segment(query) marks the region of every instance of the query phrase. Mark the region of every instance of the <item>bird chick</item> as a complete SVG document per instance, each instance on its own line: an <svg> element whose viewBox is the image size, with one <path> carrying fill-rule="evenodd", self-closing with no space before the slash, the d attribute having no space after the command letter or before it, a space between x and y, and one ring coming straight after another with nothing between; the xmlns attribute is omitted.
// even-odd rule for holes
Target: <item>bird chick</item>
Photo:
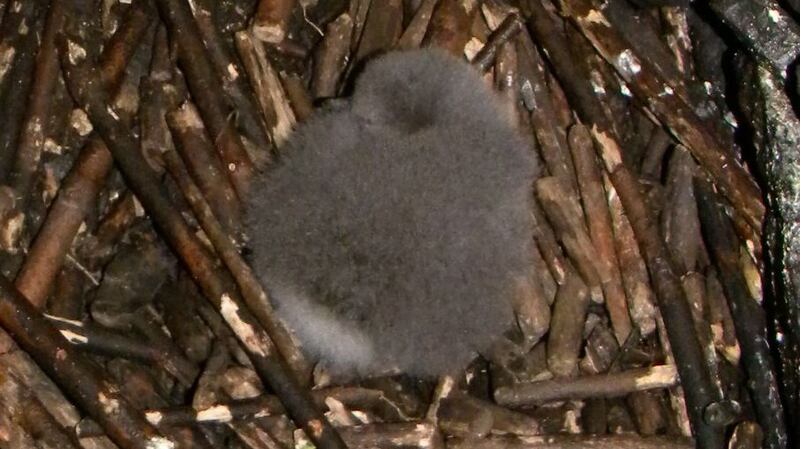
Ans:
<svg viewBox="0 0 800 449"><path fill-rule="evenodd" d="M530 205L535 166L528 144L516 131L508 111L475 70L465 62L436 49L388 53L368 63L356 83L352 98L334 109L315 114L290 137L278 162L255 181L249 198L247 224L253 267L272 297L277 314L295 334L304 349L336 377L367 377L395 370L427 378L461 369L513 324L512 299L515 279L529 272L532 243Z"/></svg>

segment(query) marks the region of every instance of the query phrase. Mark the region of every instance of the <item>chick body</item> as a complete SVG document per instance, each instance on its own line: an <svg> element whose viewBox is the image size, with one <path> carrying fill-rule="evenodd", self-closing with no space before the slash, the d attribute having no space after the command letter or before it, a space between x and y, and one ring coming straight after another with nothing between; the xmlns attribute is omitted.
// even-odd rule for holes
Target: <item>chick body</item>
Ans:
<svg viewBox="0 0 800 449"><path fill-rule="evenodd" d="M291 136L278 163L256 180L248 207L248 231L254 268L271 294L277 311L309 354L320 360L334 375L364 377L395 369L414 375L432 376L463 368L476 353L484 350L513 323L511 300L515 279L529 272L531 248L530 191L536 169L529 146L514 128L501 102L470 66L436 49L389 53L369 63L357 81L352 99L342 107L315 115Z"/></svg>

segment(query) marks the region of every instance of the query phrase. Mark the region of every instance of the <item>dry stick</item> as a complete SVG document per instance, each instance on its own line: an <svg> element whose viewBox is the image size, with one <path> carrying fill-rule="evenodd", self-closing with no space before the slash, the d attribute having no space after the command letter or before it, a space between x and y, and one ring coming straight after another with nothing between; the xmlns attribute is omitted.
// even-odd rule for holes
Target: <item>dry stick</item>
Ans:
<svg viewBox="0 0 800 449"><path fill-rule="evenodd" d="M733 0L713 0L709 2L710 8L729 26L734 29L736 38L743 40L749 51L753 53L760 59L766 62L772 72L782 79L787 78L789 66L795 62L800 52L800 27L791 14L781 7L781 3L773 0L760 0L749 2L745 2Z"/></svg>
<svg viewBox="0 0 800 449"><path fill-rule="evenodd" d="M149 372L139 365L127 363L108 365L109 372L113 371L119 385L121 394L126 398L135 409L142 410L148 407L157 406L162 407L168 405L168 401L163 397ZM171 438L179 447L186 448L210 449L209 444L197 431L188 427L159 428L159 430L163 435Z"/></svg>
<svg viewBox="0 0 800 449"><path fill-rule="evenodd" d="M632 167L637 169L642 178L655 182L661 181L661 171L664 156L669 148L672 144L672 140L668 133L659 127L654 129L653 133L648 142L639 167Z"/></svg>
<svg viewBox="0 0 800 449"><path fill-rule="evenodd" d="M549 329L551 316L550 305L546 297L536 273L516 279L515 289L512 300L512 306L516 316L516 322L524 338L524 347L529 349L536 345Z"/></svg>
<svg viewBox="0 0 800 449"><path fill-rule="evenodd" d="M436 427L430 423L422 421L411 422L391 423L379 423L340 428L343 438L351 448L397 449L445 449L444 440Z"/></svg>
<svg viewBox="0 0 800 449"><path fill-rule="evenodd" d="M162 17L167 24L171 38L179 47L178 60L186 77L188 86L199 109L204 122L228 169L228 175L240 198L245 198L249 184L254 172L254 166L244 147L242 142L231 121L231 110L218 88L220 80L206 53L201 34L193 17L187 0L157 0Z"/></svg>
<svg viewBox="0 0 800 449"><path fill-rule="evenodd" d="M522 436L541 434L543 429L538 420L525 414L507 409L491 402L479 399L469 395L458 392L448 397L443 399L437 412L437 423L442 431L449 435L459 435L476 437L484 436L488 433L512 434Z"/></svg>
<svg viewBox="0 0 800 449"><path fill-rule="evenodd" d="M210 302L203 299L203 293L196 291L197 288L193 280L190 280L186 277L182 280L190 285L183 287L183 289L186 293L186 299L193 301L198 314L211 331L214 336L224 345L224 347L240 365L250 368L252 365L247 355L242 348L232 330L226 325L225 321L218 311Z"/></svg>
<svg viewBox="0 0 800 449"><path fill-rule="evenodd" d="M587 0L572 0L569 5L569 15L603 58L613 66L635 94L671 131L691 152L709 173L722 192L731 202L738 212L742 214L753 229L760 229L765 210L759 189L755 182L729 151L714 139L715 134L709 131L691 107L684 99L674 93L669 84L675 80L666 80L651 65L649 60L636 55L622 36L609 26L602 12L593 8Z"/></svg>
<svg viewBox="0 0 800 449"><path fill-rule="evenodd" d="M416 12L398 41L396 47L398 49L404 50L416 48L420 46L425 35L435 7L439 0L422 0Z"/></svg>
<svg viewBox="0 0 800 449"><path fill-rule="evenodd" d="M63 0L53 0L44 26L42 40L37 54L35 67L32 75L33 79L26 112L16 151L16 155L10 179L10 185L14 188L17 199L16 208L21 211L27 211L27 204L31 197L31 191L38 173L45 139L45 128L54 97L54 92L59 80L60 75L56 42L56 35L60 32L63 22Z"/></svg>
<svg viewBox="0 0 800 449"><path fill-rule="evenodd" d="M568 188L563 181L555 177L543 177L535 182L536 197L547 215L548 219L571 260L585 282L591 296L596 302L602 302L603 293L596 263L597 259L596 251L590 240L577 195L577 193Z"/></svg>
<svg viewBox="0 0 800 449"><path fill-rule="evenodd" d="M9 372L8 368L0 364L0 393L4 400L0 404L0 427L2 431L0 439L4 449L33 449L37 447L34 441L34 437L23 427L25 423L23 418L30 399L30 393L18 378Z"/></svg>
<svg viewBox="0 0 800 449"><path fill-rule="evenodd" d="M695 447L692 441L684 438L664 437L660 436L654 437L642 437L638 435L553 435L548 436L521 438L510 436L493 436L482 440L468 439L453 439L448 441L447 449L585 449L589 448L596 449L691 449Z"/></svg>
<svg viewBox="0 0 800 449"><path fill-rule="evenodd" d="M757 423L750 421L744 421L736 425L729 442L729 448L734 449L763 449L763 431Z"/></svg>
<svg viewBox="0 0 800 449"><path fill-rule="evenodd" d="M683 76L689 79L695 76L695 69L692 55L693 51L688 22L688 12L687 8L670 6L660 8L659 15L664 27L664 39L666 43L673 55L677 68Z"/></svg>
<svg viewBox="0 0 800 449"><path fill-rule="evenodd" d="M154 345L150 342L145 342L117 332L94 325L53 316L45 315L58 330L65 339L74 345L83 348L87 351L114 357L120 357L149 362L164 369L179 380L187 387L191 386L196 375L197 367L176 351L167 349L162 345Z"/></svg>
<svg viewBox="0 0 800 449"><path fill-rule="evenodd" d="M696 272L689 272L683 276L681 280L682 286L691 307L695 330L699 342L703 351L705 363L710 374L716 391L714 392L717 399L720 400L724 398L722 383L719 376L718 359L709 321L707 319L708 314L706 302L705 280L703 276ZM730 424L730 422L726 422L724 425ZM708 414L705 419L708 420Z"/></svg>
<svg viewBox="0 0 800 449"><path fill-rule="evenodd" d="M601 170L597 163L591 136L585 126L576 123L569 132L569 141L589 233L597 256L596 266L603 290L606 305L618 343L622 346L631 331L631 323L628 313L628 307L615 249L611 217L602 182Z"/></svg>
<svg viewBox="0 0 800 449"><path fill-rule="evenodd" d="M547 264L544 259L538 245L535 245L532 249L532 268L535 275L534 278L537 279L541 287L542 292L546 301L550 306L553 303L557 289L557 285L548 268Z"/></svg>
<svg viewBox="0 0 800 449"><path fill-rule="evenodd" d="M122 75L139 46L143 34L151 25L155 18L156 12L149 1L137 1L127 10L118 29L104 46L100 59L101 63L100 68L103 83L110 92L117 92L126 78Z"/></svg>
<svg viewBox="0 0 800 449"><path fill-rule="evenodd" d="M664 26L654 16L627 2L613 3L603 10L604 17L611 23L607 26L612 29L630 44L631 50L636 54L646 55L651 67L664 79L669 79L676 95L680 96L688 102L690 97L688 93L687 83L693 81L692 77L684 77L676 63L664 37ZM694 86L698 85L695 81Z"/></svg>
<svg viewBox="0 0 800 449"><path fill-rule="evenodd" d="M42 309L45 305L55 279L63 265L73 241L84 219L94 205L112 165L112 158L101 139L92 139L81 152L75 162L72 169L64 180L43 224L27 255L22 267L15 280L16 287L37 309Z"/></svg>
<svg viewBox="0 0 800 449"><path fill-rule="evenodd" d="M556 239L554 232L547 220L544 212L538 202L532 202L533 233L542 256L554 280L559 286L565 282L568 263L564 256L561 248Z"/></svg>
<svg viewBox="0 0 800 449"><path fill-rule="evenodd" d="M347 65L350 47L350 42L353 29L353 21L351 16L345 12L326 26L326 34L314 52L314 60L311 84L311 93L315 99L334 97L338 94L339 81Z"/></svg>
<svg viewBox="0 0 800 449"><path fill-rule="evenodd" d="M369 8L359 42L351 63L357 63L367 57L381 51L385 51L393 47L400 37L402 30L403 14L403 0L371 0Z"/></svg>
<svg viewBox="0 0 800 449"><path fill-rule="evenodd" d="M80 248L79 255L90 271L94 271L103 266L108 262L113 254L114 247L135 220L140 206L132 193L126 189L110 207L97 226L97 230L92 238ZM109 161L112 156L106 150Z"/></svg>
<svg viewBox="0 0 800 449"><path fill-rule="evenodd" d="M38 307L44 306L53 281L58 274L76 233L88 212L92 207L112 164L111 156L101 139L93 138L84 148L61 186L59 194L50 208L47 218L34 242L16 279L16 287ZM118 86L125 67L120 61L127 55L132 54L139 41L132 38L149 26L154 11L141 8L139 3L128 12L125 21L109 42L102 58L103 78L113 86ZM90 270L100 266L108 257L122 229L126 229L134 217L134 200L130 194L126 194L123 199L117 202L101 224L90 251L91 257L86 258Z"/></svg>
<svg viewBox="0 0 800 449"><path fill-rule="evenodd" d="M720 279L730 306L738 339L742 349L742 361L748 378L747 382L758 420L765 434L765 447L772 449L787 448L787 434L778 386L774 371L767 339L765 312L751 296L738 263L739 253L739 243L732 225L717 200L710 184L697 177L695 183L699 209L705 238L710 248L715 264L720 272Z"/></svg>
<svg viewBox="0 0 800 449"><path fill-rule="evenodd" d="M23 427L31 434L37 436L37 446L64 449L76 449L80 446L75 445L67 431L54 418L41 402L34 396L30 396L25 399L25 407L22 414Z"/></svg>
<svg viewBox="0 0 800 449"><path fill-rule="evenodd" d="M354 25L351 42L350 43L350 49L351 53L355 53L362 34L371 0L352 0L348 9L349 13L353 19Z"/></svg>
<svg viewBox="0 0 800 449"><path fill-rule="evenodd" d="M10 70L16 58L20 56L23 49L22 44L31 31L30 26L43 10L46 5L42 2L27 2L20 3L9 9L0 23L0 92L5 92L8 86Z"/></svg>
<svg viewBox="0 0 800 449"><path fill-rule="evenodd" d="M550 62L560 85L569 99L569 106L576 111L586 125L596 124L606 131L614 129L598 101L589 80L584 78L581 73L575 71L575 67L580 67L577 63L573 61L572 49L560 28L561 23L554 23L550 12L544 8L540 0L529 0L524 3L531 9L531 14L528 20L528 27L536 43L542 47L547 58ZM555 103L555 95L552 99Z"/></svg>
<svg viewBox="0 0 800 449"><path fill-rule="evenodd" d="M84 289L89 280L82 268L80 268L75 264L67 264L55 278L53 293L46 306L46 310L54 315L63 317L69 319L82 319L85 310L84 293Z"/></svg>
<svg viewBox="0 0 800 449"><path fill-rule="evenodd" d="M30 248L22 267L15 280L16 287L38 308L44 307L53 282L61 268L80 225L94 204L112 165L112 157L102 140L94 136L83 149L61 186L59 194L51 206L47 216ZM110 91L116 93L123 77L126 66L120 61L133 53L140 43L136 35L148 28L155 12L144 6L134 6L124 22L110 40L101 57L100 65L103 81L111 86Z"/></svg>
<svg viewBox="0 0 800 449"><path fill-rule="evenodd" d="M226 424L238 421L249 421L268 416L279 415L283 410L279 400L272 396L259 396L250 399L234 400L224 403L215 403L210 405L196 406L180 406L148 409L143 412L146 420L155 427L167 427L204 424ZM94 421L83 421L78 429L79 437L97 436L102 434L102 430Z"/></svg>
<svg viewBox="0 0 800 449"><path fill-rule="evenodd" d="M534 382L519 383L515 385L501 387L496 390L494 396L499 405L512 407L527 407L560 400L579 399L602 397L606 398L624 396L632 392L671 387L678 383L677 371L674 365L660 365L647 368L633 369L614 373L556 379Z"/></svg>
<svg viewBox="0 0 800 449"><path fill-rule="evenodd" d="M629 221L625 214L616 191L604 172L603 179L612 220L615 248L619 263L623 284L628 302L629 314L640 334L644 337L651 335L656 329L656 320L657 310L655 304L655 296L651 287L646 265L640 253L634 233Z"/></svg>
<svg viewBox="0 0 800 449"><path fill-rule="evenodd" d="M579 364L581 372L587 374L598 374L608 372L616 361L620 359L621 351L615 335L604 323L600 322L594 326L592 330L588 334L584 348L584 355Z"/></svg>
<svg viewBox="0 0 800 449"><path fill-rule="evenodd" d="M187 100L180 107L166 115L166 121L172 134L175 145L192 177L199 187L210 206L214 215L222 223L229 236L237 236L241 231L241 206L236 194L225 173L225 168L216 153L213 144L207 135L200 116L193 103Z"/></svg>
<svg viewBox="0 0 800 449"><path fill-rule="evenodd" d="M636 426L640 435L647 436L652 436L657 434L666 427L666 423L663 406L660 392L646 391L635 392L627 396L626 402L636 422Z"/></svg>
<svg viewBox="0 0 800 449"><path fill-rule="evenodd" d="M20 7L10 8L0 28L0 107L3 111L3 125L0 129L0 181L4 181L9 173L17 146L18 139L25 115L26 106L33 79L31 75L35 65L35 58L38 41L37 37L42 27L42 12L46 7L46 1L22 1L14 4Z"/></svg>
<svg viewBox="0 0 800 449"><path fill-rule="evenodd" d="M674 427L680 434L688 437L693 435L692 426L686 401L686 396L683 388L679 385L669 389L669 405L673 414ZM661 346L664 357L664 361L669 364L675 364L675 359L663 320L663 316L657 315L656 320L657 337Z"/></svg>
<svg viewBox="0 0 800 449"><path fill-rule="evenodd" d="M509 13L502 22L490 35L487 42L475 56L471 62L479 71L484 72L490 68L501 46L515 37L523 27L524 24L517 13Z"/></svg>
<svg viewBox="0 0 800 449"><path fill-rule="evenodd" d="M523 101L530 113L531 124L538 142L540 152L550 174L559 178L569 185L577 192L578 188L573 162L569 155L565 129L559 126L559 120L556 116L555 107L550 90L546 83L544 63L533 43L527 29L523 29L518 35L517 44L519 59L521 94Z"/></svg>
<svg viewBox="0 0 800 449"><path fill-rule="evenodd" d="M198 407L185 406L146 410L144 414L147 420L155 426L192 425L213 423L218 424L225 424L236 421L248 421L267 416L279 415L284 412L279 400L273 396L258 396L250 399L233 400L226 403L219 403Z"/></svg>
<svg viewBox="0 0 800 449"><path fill-rule="evenodd" d="M171 374L188 389L192 387L199 373L199 367L187 359L181 350L165 329L163 322L152 304L148 304L139 308L134 315L132 325L138 332L146 337L147 342L162 358L157 366L163 366L165 370Z"/></svg>
<svg viewBox="0 0 800 449"><path fill-rule="evenodd" d="M4 276L0 281L0 325L8 331L25 351L32 356L39 366L55 379L68 396L95 420L102 425L109 437L123 449L151 449L157 447L174 447L175 442L162 437L109 383L100 376L93 365L87 360L61 336L57 329L47 322L25 298L20 295Z"/></svg>
<svg viewBox="0 0 800 449"><path fill-rule="evenodd" d="M235 106L237 116L236 120L246 137L257 147L257 151L251 155L255 161L267 162L272 151L273 143L266 131L265 125L260 115L251 89L245 76L241 73L241 67L235 55L230 49L225 39L214 22L212 11L217 2L210 0L194 0L192 11L199 30L204 42L210 62L214 65L222 81L224 90ZM262 1L260 5L266 3L275 4L286 3L287 0L271 1Z"/></svg>
<svg viewBox="0 0 800 449"><path fill-rule="evenodd" d="M161 408L151 408L144 411L145 418L155 426L167 427L183 425L213 424L225 424L237 421L248 421L267 416L277 416L287 413L278 398L272 395L261 395L250 398L190 406L173 406ZM382 408L391 408L396 410L397 406L391 403L381 391L358 387L334 387L311 391L314 401L321 407L326 407L326 399L331 398L351 409L373 411ZM503 412L516 416L515 413L490 404L481 402L481 406L488 408L493 411L504 420L505 427L510 427L515 424L512 419L503 417ZM103 431L94 423L81 426L80 436L94 436ZM530 427L526 428L519 426L520 435L531 431ZM463 401L478 402L478 400L465 397ZM390 418L401 419L402 415L396 414ZM524 417L517 417L517 421L525 421Z"/></svg>
<svg viewBox="0 0 800 449"><path fill-rule="evenodd" d="M73 404L65 398L62 391L53 382L37 365L34 360L14 343L10 336L4 331L0 330L0 376L7 381L14 379L19 381L34 397L39 402L47 409L49 414L65 429L72 428L80 421L81 415ZM113 449L117 447L104 434L99 438L82 441L84 447L105 448ZM8 395L0 394L6 402ZM4 383L0 382L1 387Z"/></svg>
<svg viewBox="0 0 800 449"><path fill-rule="evenodd" d="M590 81L595 98L596 103L607 119L607 123L612 126L611 133L616 136L623 136L626 130L622 122L629 120L634 111L630 104L630 100L621 93L622 85L615 71L600 57L581 33L569 24L565 24L564 36L569 44L574 60L577 64L573 69L576 75ZM637 151L635 143L631 148L625 148L626 152Z"/></svg>
<svg viewBox="0 0 800 449"><path fill-rule="evenodd" d="M168 330L172 340L186 358L197 364L204 363L210 353L214 338L213 334L199 315L195 302L190 297L190 292L183 291L177 282L160 288L153 302L161 310L163 325L158 327L160 333L164 333L163 329ZM155 329L151 329L150 333L155 333Z"/></svg>
<svg viewBox="0 0 800 449"><path fill-rule="evenodd" d="M716 271L713 267L709 267L706 272L705 280L706 282L706 296L708 304L709 314L709 320L716 349L727 361L733 365L738 365L740 360L741 350L736 339L732 315L723 291L723 288L718 280Z"/></svg>
<svg viewBox="0 0 800 449"><path fill-rule="evenodd" d="M708 316L708 312L705 277L695 271L698 267L700 255L704 252L697 206L692 181L698 168L691 155L686 149L678 144L670 160L667 181L667 195L664 208L661 214L663 235L673 264L680 273L684 273L681 280L683 287L692 309L696 332L704 353L706 364L717 389L716 395L720 400L724 396L718 369L718 360Z"/></svg>
<svg viewBox="0 0 800 449"><path fill-rule="evenodd" d="M311 371L311 366L300 351L289 333L281 323L276 320L273 309L266 292L250 268L240 255L235 244L222 228L196 184L191 179L177 154L172 151L166 151L162 156L169 172L180 188L206 234L214 246L218 255L232 273L249 308L274 341L280 352L294 371L300 383L305 383Z"/></svg>
<svg viewBox="0 0 800 449"><path fill-rule="evenodd" d="M521 115L521 107L519 84L518 60L516 48L513 42L502 45L497 53L494 63L494 73L495 87L501 98L503 106L511 112L511 117L514 117L513 123L517 123L523 129L525 134L531 132L527 115Z"/></svg>
<svg viewBox="0 0 800 449"><path fill-rule="evenodd" d="M547 366L555 376L572 376L576 374L582 339L584 324L589 303L589 294L583 280L573 269L569 267L564 284L559 286L554 303L547 343Z"/></svg>
<svg viewBox="0 0 800 449"><path fill-rule="evenodd" d="M251 26L253 35L258 39L262 41L274 44L279 43L285 39L287 33L287 29L292 12L298 0L260 0L257 7Z"/></svg>
<svg viewBox="0 0 800 449"><path fill-rule="evenodd" d="M287 98L278 74L272 66L268 58L263 44L253 39L251 34L247 31L242 31L235 34L234 40L239 54L242 60L259 104L267 127L276 145L279 150L289 137L296 122L296 118Z"/></svg>
<svg viewBox="0 0 800 449"><path fill-rule="evenodd" d="M655 289L687 399L687 406L699 447L707 449L718 449L724 445L720 429L714 428L703 421L703 411L713 400L713 385L704 364L702 351L693 330L691 312L679 282L669 262L663 243L654 224L650 220L646 204L637 182L622 164L621 151L617 142L609 133L610 128L602 111L596 103L588 81L576 78L572 74L573 63L567 46L553 30L553 24L547 20L547 12L539 1L529 1L534 10L533 19L530 24L537 41L545 48L556 75L584 123L591 124L598 151L633 229L637 243L644 258Z"/></svg>
<svg viewBox="0 0 800 449"><path fill-rule="evenodd" d="M424 46L432 45L443 48L459 58L463 56L464 48L470 37L470 29L473 18L477 11L477 1L471 0L440 0L432 15L426 35L423 41Z"/></svg>
<svg viewBox="0 0 800 449"><path fill-rule="evenodd" d="M671 346L677 363L682 385L686 394L687 406L693 429L700 448L721 448L723 444L720 429L707 424L703 418L706 408L714 403L715 390L709 373L705 365L702 351L695 332L688 302L673 268L663 241L660 237L656 225L650 218L650 212L634 178L621 162L621 153L617 144L612 138L594 128L592 132L597 144L598 150L629 219L652 280Z"/></svg>
<svg viewBox="0 0 800 449"><path fill-rule="evenodd" d="M298 75L286 73L280 73L281 81L287 97L298 122L303 122L313 115L313 101L311 96L302 79Z"/></svg>
<svg viewBox="0 0 800 449"><path fill-rule="evenodd" d="M217 275L214 265L180 214L160 193L159 184L139 152L137 143L126 127L120 123L108 106L108 96L99 85L96 72L84 64L76 65L72 64L64 48L70 44L65 41L62 50L62 62L70 91L89 116L93 124L109 146L115 161L133 190L173 248L179 255L194 278L202 288L207 299L218 309L247 351L249 357L260 378L280 396L290 415L306 432L320 449L342 448L346 447L339 436L313 404L304 390L300 388L292 375L276 353L268 335L260 326L249 310L245 308L234 292L226 288L224 281ZM265 309L259 308L259 313L265 313ZM265 303L266 297L257 298Z"/></svg>

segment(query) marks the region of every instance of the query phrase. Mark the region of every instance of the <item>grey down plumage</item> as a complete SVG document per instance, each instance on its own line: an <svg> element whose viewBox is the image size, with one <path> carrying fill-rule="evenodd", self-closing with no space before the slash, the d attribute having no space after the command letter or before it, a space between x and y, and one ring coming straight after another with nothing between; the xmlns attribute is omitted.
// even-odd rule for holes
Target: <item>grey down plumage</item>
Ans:
<svg viewBox="0 0 800 449"><path fill-rule="evenodd" d="M334 375L368 376L394 369L414 375L432 376L463 368L477 352L483 351L514 322L511 301L516 277L529 273L531 248L530 194L535 168L529 145L517 132L507 110L475 70L462 61L435 49L388 53L367 64L356 83L352 98L332 109L318 113L295 131L282 151L281 159L255 182L249 202L247 224L253 266L272 297L278 314L297 336L305 351L325 365Z"/></svg>

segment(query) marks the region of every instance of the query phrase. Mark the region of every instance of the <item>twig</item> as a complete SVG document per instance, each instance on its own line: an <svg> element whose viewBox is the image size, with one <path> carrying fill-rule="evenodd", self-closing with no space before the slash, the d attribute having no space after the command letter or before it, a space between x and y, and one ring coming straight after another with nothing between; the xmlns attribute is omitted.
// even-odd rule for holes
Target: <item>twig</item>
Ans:
<svg viewBox="0 0 800 449"><path fill-rule="evenodd" d="M47 10L44 2L34 1L19 2L19 7L11 8L6 15L0 28L0 107L3 111L3 125L0 129L0 180L5 180L10 170L25 115L27 101L33 80L31 74L35 66L36 57L37 37L43 26L43 12Z"/></svg>
<svg viewBox="0 0 800 449"><path fill-rule="evenodd" d="M742 359L758 420L765 434L765 447L774 449L787 448L788 440L778 386L766 337L766 316L763 310L750 295L744 278L738 264L738 242L732 225L717 201L710 185L700 178L696 178L695 185L704 235L720 273L720 278L733 315L736 334L742 349Z"/></svg>
<svg viewBox="0 0 800 449"><path fill-rule="evenodd" d="M557 376L574 376L577 372L577 366L582 340L582 335L586 313L589 303L589 294L583 280L571 267L567 272L564 284L559 286L554 305L547 342L547 366Z"/></svg>
<svg viewBox="0 0 800 449"><path fill-rule="evenodd" d="M524 24L518 14L514 13L509 13L500 25L493 31L485 45L481 49L473 58L471 62L479 71L484 72L491 66L501 46L515 37L518 32L522 29Z"/></svg>
<svg viewBox="0 0 800 449"><path fill-rule="evenodd" d="M163 368L182 382L187 387L191 386L196 375L197 368L176 351L166 349L161 345L155 345L151 342L143 342L101 327L76 321L69 320L50 315L45 315L59 331L64 338L74 345L82 347L89 351L111 356L119 356L152 363Z"/></svg>
<svg viewBox="0 0 800 449"><path fill-rule="evenodd" d="M294 128L296 121L293 110L290 106L277 72L272 66L267 56L263 44L253 39L251 34L247 31L239 31L234 37L237 50L243 62L253 88L265 122L276 147L280 149Z"/></svg>
<svg viewBox="0 0 800 449"><path fill-rule="evenodd" d="M26 211L28 202L32 195L31 191L40 167L45 137L45 127L54 97L54 92L60 76L56 43L56 36L61 30L63 19L63 0L54 0L51 4L44 26L42 40L37 54L32 83L24 120L20 134L10 180L10 184L15 190L17 197L17 210Z"/></svg>
<svg viewBox="0 0 800 449"><path fill-rule="evenodd" d="M477 2L473 0L440 0L432 15L426 36L423 41L423 45L432 45L441 47L458 57L462 57L465 45L470 39L470 28L472 19L477 12Z"/></svg>
<svg viewBox="0 0 800 449"><path fill-rule="evenodd" d="M401 35L403 22L403 0L371 0L362 32L359 38L358 46L350 63L354 64L375 53L387 50L393 47Z"/></svg>
<svg viewBox="0 0 800 449"><path fill-rule="evenodd" d="M797 58L800 53L800 28L793 17L781 7L779 2L771 0L744 1L736 0L714 0L709 2L709 6L724 22L735 30L736 37L742 40L749 50L768 64L772 72L780 78L785 79L789 76L788 71L789 67Z"/></svg>
<svg viewBox="0 0 800 449"><path fill-rule="evenodd" d="M565 250L586 284L593 299L598 302L602 301L603 294L600 279L597 268L597 258L596 251L589 237L577 196L577 192L571 191L560 179L553 177L542 177L535 182L536 195Z"/></svg>
<svg viewBox="0 0 800 449"><path fill-rule="evenodd" d="M221 81L210 61L203 44L202 36L193 17L187 0L157 0L162 18L167 24L171 37L179 47L178 60L185 74L188 86L198 107L204 122L228 169L228 173L240 199L246 195L254 169L253 163L246 151L238 134L230 120L231 110L217 87Z"/></svg>
<svg viewBox="0 0 800 449"><path fill-rule="evenodd" d="M238 59L223 35L214 22L213 10L217 2L210 0L193 0L192 12L206 48L210 62L215 68L222 82L223 89L235 106L237 117L236 121L245 136L256 148L251 150L251 156L256 164L261 160L267 161L273 150L272 138L267 134L264 122L258 110L258 106L253 95L253 91L248 83ZM279 9L285 5L288 9L280 12L286 14L281 21L288 18L295 0L260 1L252 29L255 34L259 28L255 25L259 22L259 13L265 4L275 6ZM281 26L286 26L283 21Z"/></svg>
<svg viewBox="0 0 800 449"><path fill-rule="evenodd" d="M155 447L174 447L176 443L162 436L141 417L140 413L136 410L104 379L98 374L90 363L60 335L58 331L39 314L30 303L16 291L4 276L0 281L0 325L8 331L22 348L36 360L37 364L51 376L75 403L101 424L108 434L122 449L151 449Z"/></svg>
<svg viewBox="0 0 800 449"><path fill-rule="evenodd" d="M420 46L425 35L435 7L439 0L423 0L420 4L413 17L398 41L397 46L398 49L408 49L417 48Z"/></svg>
<svg viewBox="0 0 800 449"><path fill-rule="evenodd" d="M163 155L168 171L179 186L201 225L214 246L220 258L226 265L236 280L243 297L252 312L274 341L279 351L287 361L300 382L304 383L311 371L310 365L298 348L291 336L281 323L277 321L267 294L250 268L241 257L235 244L222 228L196 185L193 183L176 153L167 151Z"/></svg>
<svg viewBox="0 0 800 449"><path fill-rule="evenodd" d="M761 226L765 211L758 186L733 155L716 140L714 131L710 131L685 100L674 92L673 80L667 79L658 71L653 68L650 61L637 54L619 33L610 27L602 12L592 7L587 0L570 1L568 14L601 55L613 66L635 94L671 131L693 154L737 210L755 230Z"/></svg>
<svg viewBox="0 0 800 449"><path fill-rule="evenodd" d="M569 130L569 143L574 163L589 234L597 255L596 266L603 290L605 303L619 344L623 344L631 332L631 323L628 313L628 308L615 248L611 217L599 167L590 134L582 124L576 124Z"/></svg>
<svg viewBox="0 0 800 449"><path fill-rule="evenodd" d="M690 449L695 447L692 441L683 438L679 439L664 437L644 437L632 435L590 435L572 436L561 435L557 436L550 436L519 438L511 436L493 437L481 440L469 439L465 440L455 439L448 442L447 449L583 449L589 447L596 449Z"/></svg>
<svg viewBox="0 0 800 449"><path fill-rule="evenodd" d="M255 15L251 26L253 35L259 40L270 43L278 43L284 40L287 32L287 28L292 11L296 4L296 0L260 0L256 9Z"/></svg>
<svg viewBox="0 0 800 449"><path fill-rule="evenodd" d="M65 47L72 41L65 40L62 44L62 63L71 93L87 112L95 127L107 143L115 161L125 176L128 183L168 241L202 288L206 297L220 312L246 350L251 361L262 380L278 393L291 415L321 449L344 448L344 444L327 421L316 409L279 358L267 333L260 327L250 311L246 309L239 298L217 274L213 263L188 227L183 218L161 194L156 179L138 151L137 143L109 106L107 93L100 87L97 73L83 61L71 62ZM258 297L263 304L267 297Z"/></svg>
<svg viewBox="0 0 800 449"><path fill-rule="evenodd" d="M514 386L498 388L495 392L495 399L501 405L513 407L522 407L535 405L553 401L569 399L583 399L593 397L610 397L623 396L632 392L671 387L677 384L678 380L676 368L672 365L661 365L653 367L629 370L615 373L550 380L526 383L520 383Z"/></svg>
<svg viewBox="0 0 800 449"><path fill-rule="evenodd" d="M180 107L166 115L166 120L173 137L174 143L193 179L197 184L213 211L215 217L222 223L229 235L238 236L241 231L241 204L228 178L225 174L225 170L208 136L194 104L187 100Z"/></svg>
<svg viewBox="0 0 800 449"><path fill-rule="evenodd" d="M313 97L317 99L337 96L339 83L347 63L349 53L351 36L353 28L353 21L350 15L346 12L327 25L325 36L315 51L311 90Z"/></svg>
<svg viewBox="0 0 800 449"><path fill-rule="evenodd" d="M707 448L721 448L723 443L720 429L708 425L703 419L704 410L715 401L713 384L704 362L703 353L695 333L689 305L674 270L670 264L666 249L650 216L647 205L640 192L636 181L628 170L622 165L620 151L616 142L606 134L594 128L592 132L597 144L597 149L603 161L629 220L652 280L681 379L681 384L687 394L687 405L693 428L700 447Z"/></svg>
<svg viewBox="0 0 800 449"><path fill-rule="evenodd" d="M81 152L72 169L62 184L59 195L54 202L41 229L28 252L25 262L15 280L15 285L26 298L37 308L43 308L51 290L53 282L63 264L77 232L89 211L93 206L112 165L111 155L102 140L92 139Z"/></svg>

